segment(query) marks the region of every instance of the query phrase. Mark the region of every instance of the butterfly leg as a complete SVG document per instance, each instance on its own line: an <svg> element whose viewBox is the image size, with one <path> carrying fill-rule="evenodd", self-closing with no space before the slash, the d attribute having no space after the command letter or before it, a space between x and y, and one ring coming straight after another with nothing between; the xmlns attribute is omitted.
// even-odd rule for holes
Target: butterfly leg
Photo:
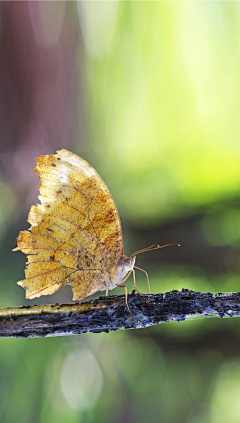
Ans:
<svg viewBox="0 0 240 423"><path fill-rule="evenodd" d="M125 302L129 312L133 318L133 314L132 314L128 305L127 297L128 299L127 285L116 285L119 287L125 288Z"/></svg>
<svg viewBox="0 0 240 423"><path fill-rule="evenodd" d="M133 282L137 292L140 294L141 294L136 285L136 280L135 273L134 269L132 270L133 274Z"/></svg>
<svg viewBox="0 0 240 423"><path fill-rule="evenodd" d="M106 289L106 296L108 296L108 289Z"/></svg>
<svg viewBox="0 0 240 423"><path fill-rule="evenodd" d="M144 270L138 267L134 266L135 268L145 273L147 280L149 290L150 296L151 294L150 284L149 280L148 273ZM136 287L135 281L134 283L135 287ZM138 289L137 291L139 292Z"/></svg>

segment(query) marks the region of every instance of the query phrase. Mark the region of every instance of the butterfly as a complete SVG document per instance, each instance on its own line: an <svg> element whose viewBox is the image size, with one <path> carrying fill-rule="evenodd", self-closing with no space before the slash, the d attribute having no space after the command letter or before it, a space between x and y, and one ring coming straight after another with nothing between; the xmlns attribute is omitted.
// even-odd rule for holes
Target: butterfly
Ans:
<svg viewBox="0 0 240 423"><path fill-rule="evenodd" d="M150 293L150 286L147 272L135 266L136 254L164 247L156 244L136 252L128 257L123 254L122 232L120 218L113 198L107 186L92 166L78 156L69 151L62 149L54 155L43 155L36 159L37 165L35 169L40 178L39 195L40 204L31 206L27 221L32 225L29 230L21 231L17 240L17 247L13 251L20 250L27 255L27 266L25 272L25 279L16 283L26 289L26 298L30 299L44 295L52 294L67 284L71 285L73 296L73 300L80 301L98 291L110 290L118 286L125 287L126 304L130 312L127 300L127 286L122 284L133 271L135 289L136 287L134 268L141 270L146 274Z"/></svg>

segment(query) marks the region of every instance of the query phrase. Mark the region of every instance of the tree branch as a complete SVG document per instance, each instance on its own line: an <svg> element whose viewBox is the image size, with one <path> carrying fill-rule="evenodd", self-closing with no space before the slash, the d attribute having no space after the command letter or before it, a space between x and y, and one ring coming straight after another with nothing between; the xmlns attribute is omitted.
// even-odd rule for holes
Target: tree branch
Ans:
<svg viewBox="0 0 240 423"><path fill-rule="evenodd" d="M199 316L232 317L240 317L240 292L232 293L206 293L184 290L180 291L173 291L163 294L149 295L137 294L133 291L128 297L128 304L133 316L129 312L125 303L125 296L119 296L101 297L97 299L79 304L28 306L0 309L0 337L38 337L72 335L90 332L98 333L103 332L108 332L112 330L145 328L162 322L181 321Z"/></svg>

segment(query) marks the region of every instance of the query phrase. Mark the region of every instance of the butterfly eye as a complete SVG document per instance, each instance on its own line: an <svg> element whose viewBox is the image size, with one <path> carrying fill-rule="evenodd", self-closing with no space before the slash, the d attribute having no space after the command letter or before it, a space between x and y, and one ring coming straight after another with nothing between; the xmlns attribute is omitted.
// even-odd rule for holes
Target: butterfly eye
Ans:
<svg viewBox="0 0 240 423"><path fill-rule="evenodd" d="M125 266L129 266L129 268L132 264L132 258L131 257L127 257L124 261Z"/></svg>

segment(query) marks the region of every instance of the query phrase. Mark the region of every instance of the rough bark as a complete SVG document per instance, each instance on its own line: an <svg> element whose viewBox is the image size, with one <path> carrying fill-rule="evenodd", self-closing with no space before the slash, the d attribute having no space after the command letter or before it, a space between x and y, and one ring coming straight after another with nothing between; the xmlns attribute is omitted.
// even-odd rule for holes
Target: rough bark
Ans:
<svg viewBox="0 0 240 423"><path fill-rule="evenodd" d="M172 291L164 294L148 295L137 294L134 292L128 296L128 303L132 316L125 305L125 296L118 296L102 297L98 299L78 304L31 306L8 308L0 310L0 337L38 337L72 335L90 332L96 333L113 331L123 329L139 329L165 322L177 321L178 322L199 316L224 317L240 317L240 292L230 293L206 293L184 290L180 291Z"/></svg>

